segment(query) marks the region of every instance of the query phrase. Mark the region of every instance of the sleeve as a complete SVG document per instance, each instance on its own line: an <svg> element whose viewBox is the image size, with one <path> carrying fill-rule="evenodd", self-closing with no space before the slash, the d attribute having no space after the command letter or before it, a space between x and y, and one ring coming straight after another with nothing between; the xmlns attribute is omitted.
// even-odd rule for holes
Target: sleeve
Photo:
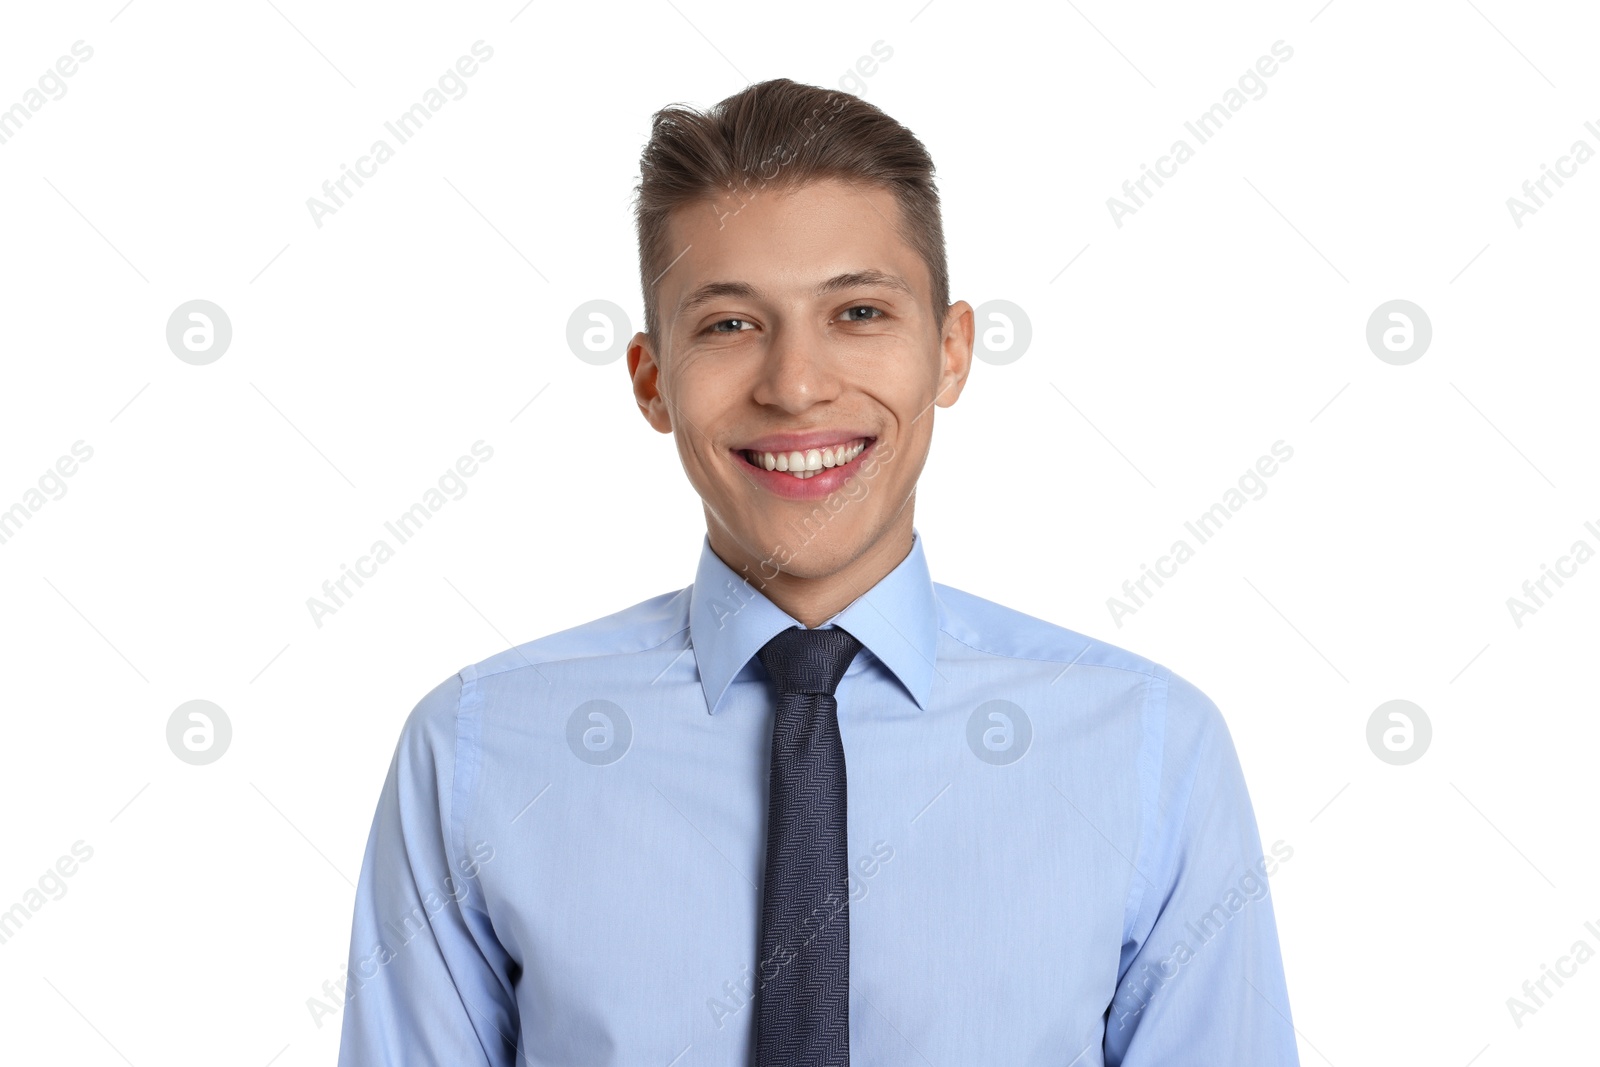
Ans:
<svg viewBox="0 0 1600 1067"><path fill-rule="evenodd" d="M462 719L462 678L459 674L434 689L417 705L405 723L384 782L364 854L355 901L338 1067L395 1067L408 1064L513 1065L517 1055L519 1026L512 986L514 963L493 933L477 877L479 868L493 859L492 843L465 841L453 807L468 808L477 750L457 738L474 736Z"/></svg>
<svg viewBox="0 0 1600 1067"><path fill-rule="evenodd" d="M1235 1063L1264 1067L1298 1067L1299 1061L1267 878L1294 852L1280 840L1264 854L1238 756L1220 711L1201 691L1169 671L1151 698L1159 703L1148 727L1161 739L1154 818L1146 827L1151 847L1141 846L1133 881L1139 900L1123 950L1117 987L1105 1021L1104 1060L1107 1067L1179 1067Z"/></svg>

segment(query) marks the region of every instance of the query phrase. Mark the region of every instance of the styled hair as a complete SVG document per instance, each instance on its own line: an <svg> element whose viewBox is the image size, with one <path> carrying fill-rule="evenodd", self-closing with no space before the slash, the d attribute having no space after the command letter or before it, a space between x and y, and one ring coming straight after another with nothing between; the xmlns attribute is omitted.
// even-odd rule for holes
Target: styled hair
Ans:
<svg viewBox="0 0 1600 1067"><path fill-rule="evenodd" d="M667 248L668 217L679 207L730 193L744 200L769 189L781 192L818 179L836 178L888 189L899 203L901 236L925 263L931 282L930 300L938 323L949 306L948 272L939 201L932 160L924 145L905 127L877 107L853 95L779 78L751 85L703 112L675 103L655 112L650 139L643 151L635 206L646 333L661 342L657 283L683 249Z"/></svg>

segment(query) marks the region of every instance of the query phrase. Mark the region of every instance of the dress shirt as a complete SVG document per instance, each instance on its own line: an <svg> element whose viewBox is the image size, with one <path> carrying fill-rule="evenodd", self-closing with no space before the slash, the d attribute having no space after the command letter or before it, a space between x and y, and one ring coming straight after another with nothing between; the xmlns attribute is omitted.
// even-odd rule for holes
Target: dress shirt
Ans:
<svg viewBox="0 0 1600 1067"><path fill-rule="evenodd" d="M1293 852L1280 841L1264 853L1236 750L1216 704L1174 672L1128 651L932 581L916 530L909 553L888 575L823 624L843 627L863 643L836 691L848 776L851 1059L872 1067L1162 1067L1299 1064L1267 877ZM693 585L500 653L464 669L427 694L405 720L377 805L357 888L342 1024L340 1067L395 1067L399 1064L674 1067L750 1064L775 690L755 653L777 632L799 624L718 557L704 537Z"/></svg>

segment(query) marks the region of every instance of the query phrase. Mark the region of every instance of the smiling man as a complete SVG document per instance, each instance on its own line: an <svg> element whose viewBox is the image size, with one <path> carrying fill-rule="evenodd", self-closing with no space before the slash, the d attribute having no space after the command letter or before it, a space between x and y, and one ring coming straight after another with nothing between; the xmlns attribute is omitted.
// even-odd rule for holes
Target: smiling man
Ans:
<svg viewBox="0 0 1600 1067"><path fill-rule="evenodd" d="M978 1064L1155 1067L1298 1064L1267 876L1294 851L1280 841L1264 852L1238 758L1217 706L1172 670L1115 646L934 582L912 509L938 409L958 400L972 366L973 309L950 299L933 165L920 141L881 110L856 98L781 79L753 85L705 113L678 106L659 111L643 159L637 218L646 325L627 351L633 397L652 428L671 436L707 519L693 584L466 666L423 698L405 723L376 811L356 898L340 1064L847 1065Z"/></svg>

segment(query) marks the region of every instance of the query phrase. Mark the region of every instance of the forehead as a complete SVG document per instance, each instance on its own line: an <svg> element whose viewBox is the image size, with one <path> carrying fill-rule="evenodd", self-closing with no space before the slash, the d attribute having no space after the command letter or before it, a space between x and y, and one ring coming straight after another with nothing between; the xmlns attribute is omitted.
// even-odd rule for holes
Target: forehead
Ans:
<svg viewBox="0 0 1600 1067"><path fill-rule="evenodd" d="M820 283L843 274L875 270L900 277L917 292L928 285L926 268L900 231L901 211L893 193L882 187L827 178L780 190L753 184L739 195L729 192L685 204L672 212L667 231L667 267L657 283L657 298L665 321L671 321L691 296L708 285L738 283L775 296L814 291Z"/></svg>

